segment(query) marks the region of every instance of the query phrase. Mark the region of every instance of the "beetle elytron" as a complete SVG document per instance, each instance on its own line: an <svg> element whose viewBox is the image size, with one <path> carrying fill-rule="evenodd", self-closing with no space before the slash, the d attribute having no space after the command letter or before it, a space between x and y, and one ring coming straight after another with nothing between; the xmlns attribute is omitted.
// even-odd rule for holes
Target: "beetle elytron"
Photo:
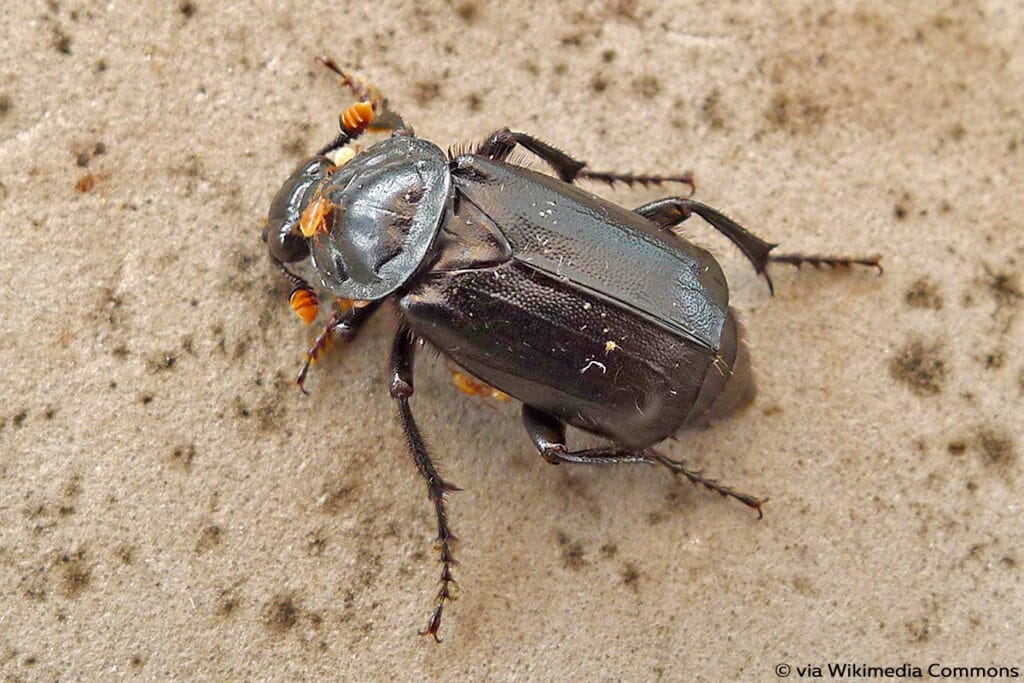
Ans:
<svg viewBox="0 0 1024 683"><path fill-rule="evenodd" d="M650 448L685 427L728 414L751 400L754 392L749 362L721 268L711 255L671 231L693 213L702 217L739 247L761 275L771 261L816 265L877 264L879 260L769 255L773 247L716 210L688 198L670 197L628 210L575 187L576 179L647 184L677 182L693 185L690 175L658 176L590 172L584 163L533 137L501 128L469 154L446 154L434 144L418 138L375 89L341 70L329 57L319 57L360 100L341 114L339 135L296 169L272 201L265 237L273 263L292 284L291 306L309 325L317 316L319 299L313 287L286 265L310 258L323 288L341 301L309 352L297 380L301 386L311 363L331 339L349 340L387 298L395 302L400 321L390 354L390 387L415 464L424 478L436 514L441 565L440 589L425 633L437 638L444 606L454 597L452 542L444 495L456 489L436 471L410 408L415 342L423 339L473 376L522 402L523 424L540 454L551 464L656 463L759 511L764 500L725 487ZM565 443L566 423L609 439L610 446L572 451ZM507 161L518 145L554 167L557 179ZM388 130L392 136L356 154L350 144L366 130Z"/></svg>

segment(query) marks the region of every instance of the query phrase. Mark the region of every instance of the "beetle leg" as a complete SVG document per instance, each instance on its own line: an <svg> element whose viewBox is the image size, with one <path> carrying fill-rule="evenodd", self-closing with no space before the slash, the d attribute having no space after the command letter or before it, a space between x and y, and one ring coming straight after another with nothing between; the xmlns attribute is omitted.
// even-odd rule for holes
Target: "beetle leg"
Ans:
<svg viewBox="0 0 1024 683"><path fill-rule="evenodd" d="M505 161L517 144L523 147L553 167L560 179L569 184L580 178L587 178L604 182L612 185L616 182L622 182L630 186L634 184L644 185L670 183L682 183L690 186L691 192L695 189L693 177L690 172L669 176L612 172L586 171L586 162L575 159L556 147L524 133L514 132L505 127L494 132L485 142L478 146L476 153L500 161Z"/></svg>
<svg viewBox="0 0 1024 683"><path fill-rule="evenodd" d="M853 265L861 265L876 268L880 276L884 272L880 263L881 255L875 255L868 257L843 257L812 255L807 255L796 253L780 254L770 256L769 261L793 265L798 268L805 263L815 268L830 267L847 267Z"/></svg>
<svg viewBox="0 0 1024 683"><path fill-rule="evenodd" d="M308 393L304 387L304 383L312 364L316 362L330 343L335 340L343 342L347 342L354 338L361 326L380 306L383 300L371 302L365 306L354 306L343 312L335 312L311 346L307 351L302 365L295 381L303 393Z"/></svg>
<svg viewBox="0 0 1024 683"><path fill-rule="evenodd" d="M723 496L731 497L756 510L760 519L763 515L761 507L769 499L755 497L719 483L715 480L703 477L699 471L688 469L684 463L660 454L652 449L629 450L611 447L569 451L565 443L565 423L559 418L524 404L522 414L525 427L539 453L551 464L569 463L598 465L636 463L665 466L674 473L683 475L695 485L700 485Z"/></svg>
<svg viewBox="0 0 1024 683"><path fill-rule="evenodd" d="M772 294L774 294L773 284L767 270L768 264L772 262L787 263L798 267L805 263L816 268L861 265L877 268L881 275L880 256L864 257L839 257L797 254L769 254L779 245L762 240L722 213L700 202L678 197L668 197L639 206L635 211L660 227L669 230L677 226L694 214L699 215L736 245L753 265L757 273L764 276Z"/></svg>
<svg viewBox="0 0 1024 683"><path fill-rule="evenodd" d="M676 197L670 197L650 202L633 210L665 230L671 230L689 218L694 213L701 217L735 244L753 265L757 273L764 276L772 293L774 293L773 283L765 269L770 259L769 252L778 245L767 242L754 235L737 223L720 212L702 203L693 200Z"/></svg>
<svg viewBox="0 0 1024 683"><path fill-rule="evenodd" d="M457 585L453 577L452 568L456 563L451 548L456 539L449 529L445 504L445 494L459 489L442 478L430 458L424 441L410 409L409 400L413 393L414 336L406 326L402 325L395 336L390 358L391 374L389 388L391 396L397 401L401 423L416 466L426 483L429 498L434 507L437 521L437 543L440 553L441 573L439 590L436 596L435 607L427 626L419 635L431 635L437 642L441 642L438 633L445 604L456 598Z"/></svg>

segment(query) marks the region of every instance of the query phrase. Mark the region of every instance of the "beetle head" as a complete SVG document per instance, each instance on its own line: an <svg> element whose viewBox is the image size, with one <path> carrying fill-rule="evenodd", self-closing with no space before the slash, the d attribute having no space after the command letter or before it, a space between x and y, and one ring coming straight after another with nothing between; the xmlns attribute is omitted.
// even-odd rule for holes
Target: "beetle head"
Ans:
<svg viewBox="0 0 1024 683"><path fill-rule="evenodd" d="M315 189L335 167L327 157L315 156L302 162L285 182L275 197L270 207L267 226L263 234L263 240L267 242L271 256L281 262L288 263L302 260L309 255L309 247L306 239L297 229L303 213L307 206Z"/></svg>

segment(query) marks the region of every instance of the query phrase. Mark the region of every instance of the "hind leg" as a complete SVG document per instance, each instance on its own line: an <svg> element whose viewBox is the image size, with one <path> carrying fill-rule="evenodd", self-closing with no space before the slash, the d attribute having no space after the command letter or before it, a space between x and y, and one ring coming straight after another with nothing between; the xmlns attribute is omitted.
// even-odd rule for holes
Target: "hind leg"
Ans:
<svg viewBox="0 0 1024 683"><path fill-rule="evenodd" d="M695 485L701 485L710 490L735 499L757 511L759 519L763 516L761 508L768 498L759 498L737 491L714 480L703 477L699 471L690 469L683 463L660 454L652 449L628 450L614 447L598 448L570 451L565 443L565 423L557 417L531 407L524 404L522 415L525 427L539 453L551 464L567 463L596 465L641 463L652 465L661 464L674 473L683 475Z"/></svg>
<svg viewBox="0 0 1024 683"><path fill-rule="evenodd" d="M785 263L799 267L805 263L817 268L825 266L834 267L861 265L877 268L881 275L880 256L864 257L839 257L801 254L797 253L772 255L771 251L779 245L761 239L727 216L715 209L702 203L687 198L669 197L644 204L634 210L663 229L671 230L689 218L692 214L697 214L736 245L753 265L757 273L764 276L771 292L774 293L773 285L766 268L770 262Z"/></svg>

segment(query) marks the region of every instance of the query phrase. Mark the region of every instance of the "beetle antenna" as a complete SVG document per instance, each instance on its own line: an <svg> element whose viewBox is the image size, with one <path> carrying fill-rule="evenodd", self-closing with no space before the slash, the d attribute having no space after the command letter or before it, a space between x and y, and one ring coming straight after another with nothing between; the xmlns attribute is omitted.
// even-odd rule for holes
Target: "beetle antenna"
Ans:
<svg viewBox="0 0 1024 683"><path fill-rule="evenodd" d="M370 85L366 83L353 74L347 72L340 68L334 60L329 55L318 55L315 60L336 74L341 80L342 84L346 87L361 101L372 101L375 99L382 99L379 92Z"/></svg>
<svg viewBox="0 0 1024 683"><path fill-rule="evenodd" d="M352 92L359 101L368 103L372 105L374 114L373 118L366 127L370 132L392 131L396 134L405 135L412 135L413 131L405 123L400 115L389 108L387 98L383 96L377 88L354 74L344 70L329 56L325 54L316 56L316 61L336 74L341 81L342 85Z"/></svg>

